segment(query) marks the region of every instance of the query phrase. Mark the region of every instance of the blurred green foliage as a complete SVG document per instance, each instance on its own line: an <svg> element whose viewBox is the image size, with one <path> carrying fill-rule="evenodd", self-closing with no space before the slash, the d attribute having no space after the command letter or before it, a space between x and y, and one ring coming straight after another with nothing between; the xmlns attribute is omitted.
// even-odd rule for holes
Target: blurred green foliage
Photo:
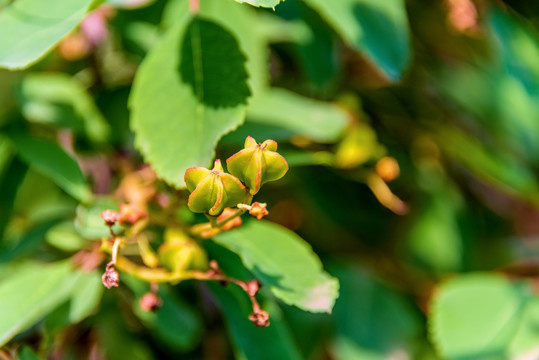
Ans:
<svg viewBox="0 0 539 360"><path fill-rule="evenodd" d="M0 333L0 359L371 359L465 360L498 359L539 359L539 259L539 7L533 1L499 0L198 0L80 0L74 1L0 0ZM244 225L206 240L169 236L206 220L187 211L184 172L191 167L208 167L216 157L224 160L241 148L246 137L276 140L291 169L281 181L264 185L256 198L267 203L270 214L261 222L244 217ZM120 252L136 266L155 269L164 257L188 264L183 256L217 259L221 271L239 281L260 280L263 286L256 298L270 315L271 326L259 330L248 319L252 303L239 286L189 280L155 285L120 271L120 288L105 289L99 279L109 257L107 243L110 233L99 213L138 201L149 214L146 231ZM143 306L148 292L162 301L152 312ZM114 225L112 232L127 235L135 227Z"/></svg>

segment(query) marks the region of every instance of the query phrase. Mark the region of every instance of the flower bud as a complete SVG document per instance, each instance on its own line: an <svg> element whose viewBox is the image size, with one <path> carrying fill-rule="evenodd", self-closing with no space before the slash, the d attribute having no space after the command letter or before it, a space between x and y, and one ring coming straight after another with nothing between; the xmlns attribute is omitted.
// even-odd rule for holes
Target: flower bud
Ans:
<svg viewBox="0 0 539 360"><path fill-rule="evenodd" d="M288 170L288 165L285 159L281 155L276 152L277 148L277 143L272 140L265 140L262 144L258 144L252 137L248 136L245 142L244 149L227 159L227 163L228 171L242 181L250 190L251 195L256 194L264 183L277 180L283 177Z"/></svg>
<svg viewBox="0 0 539 360"><path fill-rule="evenodd" d="M187 169L185 176L185 180L188 190L192 192L188 200L188 206L190 210L196 213L207 213L213 216L218 216L227 207L234 207L239 203L246 201L249 196L246 188L237 178L229 174L223 172L220 160L216 160L213 170L209 170L201 167Z"/></svg>

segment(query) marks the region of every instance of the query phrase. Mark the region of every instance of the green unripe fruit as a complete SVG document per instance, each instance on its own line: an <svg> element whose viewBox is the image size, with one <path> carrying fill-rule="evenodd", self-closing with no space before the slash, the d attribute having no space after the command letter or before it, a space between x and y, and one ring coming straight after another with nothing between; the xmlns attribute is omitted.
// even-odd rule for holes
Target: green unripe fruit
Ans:
<svg viewBox="0 0 539 360"><path fill-rule="evenodd" d="M192 192L188 200L188 206L190 210L196 213L206 213L213 216L218 216L227 207L235 207L237 204L248 201L249 195L245 186L235 177L229 174L223 172L220 160L216 160L214 168L210 170L200 167L187 169L185 176L185 180L188 190Z"/></svg>
<svg viewBox="0 0 539 360"><path fill-rule="evenodd" d="M288 165L285 159L281 155L276 152L277 148L277 143L272 140L267 140L260 144L257 143L254 138L248 136L245 142L244 149L227 159L227 167L229 172L243 182L249 189L251 195L256 194L264 183L277 180L283 177L288 170Z"/></svg>

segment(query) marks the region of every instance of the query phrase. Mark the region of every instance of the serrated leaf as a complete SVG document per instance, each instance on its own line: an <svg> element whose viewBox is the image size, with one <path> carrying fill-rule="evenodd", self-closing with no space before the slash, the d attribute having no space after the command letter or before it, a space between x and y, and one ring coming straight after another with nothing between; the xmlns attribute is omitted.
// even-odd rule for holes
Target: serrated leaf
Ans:
<svg viewBox="0 0 539 360"><path fill-rule="evenodd" d="M90 189L86 182L77 162L63 150L60 146L53 142L47 140L34 138L30 136L22 134L12 134L10 137L21 158L39 173L48 177L69 194L80 201L87 202L91 200L92 194Z"/></svg>
<svg viewBox="0 0 539 360"><path fill-rule="evenodd" d="M434 297L429 318L429 330L431 339L443 357L449 359L462 359L505 358L508 346L518 327L522 316L522 311L531 294L520 284L512 284L502 276L490 274L473 274L458 277L442 285Z"/></svg>
<svg viewBox="0 0 539 360"><path fill-rule="evenodd" d="M335 142L340 136L346 128L348 121L348 117L346 112L331 104L307 98L283 89L271 88L255 97L250 105L247 116L250 122L281 127L291 131L298 135L304 136L315 141L323 143Z"/></svg>
<svg viewBox="0 0 539 360"><path fill-rule="evenodd" d="M251 5L256 7L260 7L275 8L280 2L285 0L235 0L236 2L243 3L247 3Z"/></svg>
<svg viewBox="0 0 539 360"><path fill-rule="evenodd" d="M93 100L83 87L75 78L63 73L34 73L26 76L21 83L18 89L19 101L22 113L28 121L53 125L59 127L67 127L79 133L84 133L94 142L106 142L110 134L110 127L95 105Z"/></svg>
<svg viewBox="0 0 539 360"><path fill-rule="evenodd" d="M237 353L236 358L240 359L259 360L270 360L277 359L296 360L303 359L296 345L293 340L291 332L283 318L282 312L275 302L269 300L264 302L262 306L270 315L270 323L269 327L260 329L255 327L252 322L248 320L248 316L252 311L251 304L247 296L243 291L236 287L231 286L224 288L217 284L209 284L210 291L216 298L225 317L227 327L234 343L237 348Z"/></svg>
<svg viewBox="0 0 539 360"><path fill-rule="evenodd" d="M0 282L0 322L0 346L4 345L14 336L39 320L68 299L79 275L73 273L70 263L65 261L51 264L29 264L23 268L19 268L17 272Z"/></svg>
<svg viewBox="0 0 539 360"><path fill-rule="evenodd" d="M349 45L364 53L379 66L390 79L395 81L401 79L403 74L411 60L410 33L404 0L336 0L332 1L322 0L304 0L304 2L316 10L335 30Z"/></svg>
<svg viewBox="0 0 539 360"><path fill-rule="evenodd" d="M0 10L0 34L4 34L0 39L0 68L19 69L27 67L38 60L53 48L55 44L71 31L82 19L93 0L57 0L53 1L31 0L15 0Z"/></svg>
<svg viewBox="0 0 539 360"><path fill-rule="evenodd" d="M245 265L264 285L268 286L274 295L286 303L311 312L331 312L334 303L338 295L338 281L323 270L321 262L308 244L295 233L280 226L266 221L249 221L239 228L216 236L214 241L239 255Z"/></svg>
<svg viewBox="0 0 539 360"><path fill-rule="evenodd" d="M223 135L239 126L244 120L246 105L250 92L247 84L246 59L235 36L224 26L213 20L191 16L187 13L167 33L161 41L148 55L137 74L129 101L132 112L131 126L136 135L136 145L146 159L164 180L179 187L185 186L183 177L187 168L197 166L208 166L214 156L214 148L217 142ZM226 67L222 60L227 57Z"/></svg>

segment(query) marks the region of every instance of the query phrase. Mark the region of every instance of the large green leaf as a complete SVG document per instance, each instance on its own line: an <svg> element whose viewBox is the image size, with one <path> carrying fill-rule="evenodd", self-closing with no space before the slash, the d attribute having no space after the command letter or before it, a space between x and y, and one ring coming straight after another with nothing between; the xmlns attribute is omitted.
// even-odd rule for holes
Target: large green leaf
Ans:
<svg viewBox="0 0 539 360"><path fill-rule="evenodd" d="M321 17L325 19L348 44L358 50L363 52L381 68L390 79L399 81L411 60L410 35L404 0L335 0L331 1L323 0L303 0L310 6L317 10Z"/></svg>
<svg viewBox="0 0 539 360"><path fill-rule="evenodd" d="M80 275L73 273L70 263L65 261L51 264L30 264L19 270L6 279L2 279L0 283L0 325L0 346L4 345L14 336L38 321L68 299Z"/></svg>
<svg viewBox="0 0 539 360"><path fill-rule="evenodd" d="M21 158L37 171L42 174L50 178L59 186L75 198L83 202L87 202L91 200L92 194L76 161L63 150L60 146L53 142L46 140L34 138L23 134L12 134L11 139Z"/></svg>
<svg viewBox="0 0 539 360"><path fill-rule="evenodd" d="M264 285L268 286L274 295L288 304L313 312L331 312L334 303L338 295L338 281L323 271L321 262L308 244L295 233L280 226L269 222L261 221L251 221L246 223L239 228L214 237L214 241L239 255L245 265Z"/></svg>
<svg viewBox="0 0 539 360"><path fill-rule="evenodd" d="M109 126L95 105L93 100L80 83L74 78L64 73L33 73L26 76L21 83L18 90L20 106L24 116L27 120L32 122L49 124L60 127L67 127L72 129L76 132L87 134L88 138L97 142L106 142L110 133Z"/></svg>
<svg viewBox="0 0 539 360"><path fill-rule="evenodd" d="M343 132L347 125L348 121L348 117L345 111L332 104L322 102L303 97L292 92L282 89L272 88L260 94L254 98L249 108L248 115L248 120L255 123L278 126L293 131L295 134L303 136L318 142L335 142Z"/></svg>
<svg viewBox="0 0 539 360"><path fill-rule="evenodd" d="M45 55L48 51L80 22L93 0L57 0L53 1L31 0L16 0L0 10L0 34L4 34L0 38L0 68L18 69L27 67Z"/></svg>
<svg viewBox="0 0 539 360"><path fill-rule="evenodd" d="M334 274L338 277L340 284L340 296L336 304L333 319L337 333L332 349L336 359L354 359L377 360L387 359L396 353L408 354L407 358L414 358L411 353L414 342L418 340L421 333L419 316L400 294L382 284L372 275L366 271L356 266L341 266L335 267Z"/></svg>
<svg viewBox="0 0 539 360"><path fill-rule="evenodd" d="M253 6L260 7L274 8L277 5L282 1L285 1L283 0L234 0L240 3L247 3Z"/></svg>
<svg viewBox="0 0 539 360"><path fill-rule="evenodd" d="M506 358L508 347L518 328L522 317L524 307L532 297L531 293L521 284L513 284L502 276L489 274L473 274L456 278L442 285L433 299L429 320L430 334L434 343L443 357L449 359L493 359Z"/></svg>
<svg viewBox="0 0 539 360"><path fill-rule="evenodd" d="M250 94L247 81L246 58L235 35L227 25L222 23L215 17L192 17L187 11L167 33L146 58L137 74L130 100L130 107L132 111L131 126L136 135L136 145L146 159L163 179L179 187L185 186L183 176L187 168L195 166L208 166L214 156L214 148L217 142L223 135L239 126L244 120L247 100ZM231 6L240 6L230 2ZM229 2L221 2L220 6Z"/></svg>

